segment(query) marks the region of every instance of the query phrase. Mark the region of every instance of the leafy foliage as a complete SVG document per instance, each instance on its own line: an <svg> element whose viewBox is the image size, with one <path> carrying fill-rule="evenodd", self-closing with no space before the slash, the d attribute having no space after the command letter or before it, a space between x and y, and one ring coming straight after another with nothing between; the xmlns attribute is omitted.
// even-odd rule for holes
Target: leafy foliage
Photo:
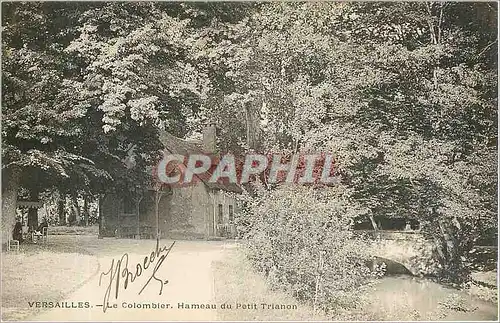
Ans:
<svg viewBox="0 0 500 323"><path fill-rule="evenodd" d="M496 65L496 7L486 4L446 3L371 3L342 4L336 3L272 3L252 12L248 19L224 28L231 30L231 36L211 45L227 53L221 68L229 86L220 109L219 124L232 124L239 128L246 124L247 131L258 120L257 132L263 146L305 151L330 151L338 158L344 184L352 190L353 197L365 211L362 216L403 216L418 219L426 236L436 243L436 258L440 261L443 279L459 283L469 278L465 262L470 249L485 228L496 226L497 94ZM234 133L227 131L230 143L242 142L234 137ZM243 146L254 148L248 140ZM479 11L485 19L477 19Z"/></svg>
<svg viewBox="0 0 500 323"><path fill-rule="evenodd" d="M2 131L4 166L17 165L31 168L27 173L39 172L48 180L35 183L23 182L30 187L38 184L37 191L56 187L62 191L83 190L93 194L102 193L113 187L119 190L134 190L149 186L147 166L153 164L161 147L158 137L158 129L167 128L182 135L182 125L203 94L204 86L186 58L187 19L177 17L186 11L177 5L166 7L161 4L90 3L86 4L38 3L4 3L3 15L5 27L3 34L3 105L2 112L4 124ZM123 162L130 154L133 149L135 167L129 170Z"/></svg>
<svg viewBox="0 0 500 323"><path fill-rule="evenodd" d="M359 286L366 282L366 278L371 277L371 273L364 263L368 256L364 254L363 241L353 238L353 231L349 230L353 219L359 212L348 203L349 197L345 189L337 187L320 190L309 188L282 187L273 191L269 191L258 185L258 195L247 199L245 212L239 215L239 221L246 231L244 238L248 239L248 254L259 270L267 274L269 280L273 286L286 289L299 298L327 311L342 307L349 307L351 301L355 301L355 295L351 293Z"/></svg>

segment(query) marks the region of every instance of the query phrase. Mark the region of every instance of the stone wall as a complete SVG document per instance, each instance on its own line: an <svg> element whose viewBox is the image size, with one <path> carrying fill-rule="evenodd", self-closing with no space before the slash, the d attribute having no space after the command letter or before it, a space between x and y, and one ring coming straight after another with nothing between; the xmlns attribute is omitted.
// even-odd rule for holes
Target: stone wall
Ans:
<svg viewBox="0 0 500 323"><path fill-rule="evenodd" d="M236 204L235 199L224 191L216 190L209 190L204 184L201 183L191 186L173 189L172 194L165 206L163 213L163 230L171 235L186 233L205 238L212 237L218 235L216 227L219 221L219 203L222 207L222 224L229 224L229 205L231 205L234 213Z"/></svg>
<svg viewBox="0 0 500 323"><path fill-rule="evenodd" d="M208 235L208 224L207 224L212 206L210 196L207 189L203 183L198 183L195 185L171 189L173 194L163 197L160 203L160 229L167 236L182 233L187 233L196 236L204 237Z"/></svg>
<svg viewBox="0 0 500 323"><path fill-rule="evenodd" d="M170 192L164 192L158 204L160 235L165 238L206 238L218 235L217 226L219 219L219 204L222 205L222 219L221 224L229 224L229 206L231 204L234 216L237 201L230 195L223 191L210 190L201 182L192 186L172 188ZM119 231L120 223L125 224L127 219L123 217L123 200L115 195L107 195L102 203L101 212L103 219L101 234L105 236L114 236L115 231ZM139 218L142 232L151 232L149 236L156 235L155 191L144 192L139 205Z"/></svg>

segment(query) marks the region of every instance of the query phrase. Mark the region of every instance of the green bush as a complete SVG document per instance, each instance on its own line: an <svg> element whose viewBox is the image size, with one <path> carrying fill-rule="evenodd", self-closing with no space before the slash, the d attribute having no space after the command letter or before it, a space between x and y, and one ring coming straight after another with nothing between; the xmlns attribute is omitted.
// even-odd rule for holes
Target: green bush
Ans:
<svg viewBox="0 0 500 323"><path fill-rule="evenodd" d="M347 191L342 187L316 189L308 187L291 187L283 186L270 191L257 187L256 196L243 198L243 204L238 219L247 242L248 255L257 269L266 274L271 286L286 290L299 299L312 304L315 308L327 311L335 309L351 307L356 303L355 290L366 282L372 274L365 264L368 257L365 253L365 241L354 237L352 230L353 218L361 212L350 200Z"/></svg>

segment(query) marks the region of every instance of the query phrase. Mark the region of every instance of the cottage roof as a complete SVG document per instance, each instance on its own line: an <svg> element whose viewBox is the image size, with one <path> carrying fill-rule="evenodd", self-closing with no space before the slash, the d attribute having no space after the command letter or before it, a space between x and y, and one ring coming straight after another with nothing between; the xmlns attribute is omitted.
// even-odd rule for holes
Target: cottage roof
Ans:
<svg viewBox="0 0 500 323"><path fill-rule="evenodd" d="M192 154L205 154L211 152L204 151L202 144L197 142L183 140L183 139L176 137L167 132L162 132L160 135L160 140L164 146L166 150L173 154L177 154L185 156ZM241 187L235 183L225 182L210 182L205 178L201 176L196 176L210 189L217 190L221 190L238 193L241 193L242 191ZM211 170L207 172L211 175L213 174Z"/></svg>

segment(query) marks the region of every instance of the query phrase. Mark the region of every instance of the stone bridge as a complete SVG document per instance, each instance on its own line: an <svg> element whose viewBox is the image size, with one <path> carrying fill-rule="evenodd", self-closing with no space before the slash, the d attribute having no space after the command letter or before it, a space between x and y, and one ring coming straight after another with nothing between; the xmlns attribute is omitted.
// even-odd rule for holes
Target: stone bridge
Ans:
<svg viewBox="0 0 500 323"><path fill-rule="evenodd" d="M379 259L384 258L403 265L414 275L420 276L432 274L435 264L432 259L432 253L433 245L427 240L423 236L419 231L410 230L408 231L390 231L380 230L376 232L372 230L355 230L358 235L368 237L370 242L369 249L369 253Z"/></svg>

